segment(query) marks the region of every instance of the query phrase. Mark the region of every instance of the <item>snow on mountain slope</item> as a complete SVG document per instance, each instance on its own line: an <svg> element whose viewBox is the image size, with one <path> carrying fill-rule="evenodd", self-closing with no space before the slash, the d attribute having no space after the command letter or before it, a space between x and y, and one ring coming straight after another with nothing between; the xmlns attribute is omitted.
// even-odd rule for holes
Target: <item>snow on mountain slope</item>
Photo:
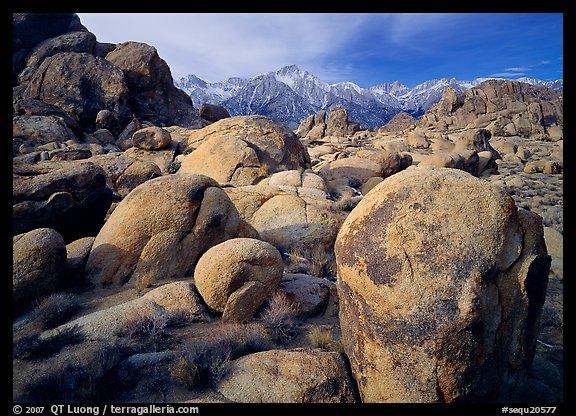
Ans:
<svg viewBox="0 0 576 416"><path fill-rule="evenodd" d="M412 88L407 87L398 81L380 84L367 88L363 88L351 82L343 82L328 84L309 72L293 64L272 72L258 75L250 79L230 78L225 81L209 83L192 74L175 81L175 85L186 92L190 96L195 107L199 108L202 103L222 104L233 115L263 114L281 122L295 129L305 117L322 109L329 109L336 106L344 106L348 111L350 120L358 122L367 127L384 126L397 112L404 111L416 117L421 115L441 98L443 92L448 86L460 93L479 84L489 78L480 78L469 81L458 80L454 78L445 78L429 80ZM545 81L533 78L519 78L518 81L559 90L563 90L563 80Z"/></svg>

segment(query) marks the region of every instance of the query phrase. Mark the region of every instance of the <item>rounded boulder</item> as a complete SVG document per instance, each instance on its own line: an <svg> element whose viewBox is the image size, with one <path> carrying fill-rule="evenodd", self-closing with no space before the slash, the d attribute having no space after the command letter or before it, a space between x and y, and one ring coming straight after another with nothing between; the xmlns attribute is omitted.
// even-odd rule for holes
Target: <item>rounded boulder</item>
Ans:
<svg viewBox="0 0 576 416"><path fill-rule="evenodd" d="M170 145L171 141L171 136L169 132L161 127L151 126L136 131L132 136L132 142L134 147L146 150L157 150L162 149Z"/></svg>
<svg viewBox="0 0 576 416"><path fill-rule="evenodd" d="M52 293L57 289L66 266L66 248L63 237L55 230L48 228L39 228L26 233L18 235L13 238L13 313L17 315L31 309L34 302Z"/></svg>
<svg viewBox="0 0 576 416"><path fill-rule="evenodd" d="M197 288L206 303L212 310L223 313L223 319L241 322L250 319L267 298L277 289L282 278L283 264L279 251L269 243L251 238L235 238L216 245L207 251L200 259L197 264L194 276Z"/></svg>
<svg viewBox="0 0 576 416"><path fill-rule="evenodd" d="M120 202L96 237L86 267L87 280L97 287L124 284L132 278L142 289L157 280L167 278L181 278L192 273L200 256L211 247L224 241L237 236L239 225L238 212L226 194L214 180L204 175L180 174L164 176L147 181L137 187Z"/></svg>

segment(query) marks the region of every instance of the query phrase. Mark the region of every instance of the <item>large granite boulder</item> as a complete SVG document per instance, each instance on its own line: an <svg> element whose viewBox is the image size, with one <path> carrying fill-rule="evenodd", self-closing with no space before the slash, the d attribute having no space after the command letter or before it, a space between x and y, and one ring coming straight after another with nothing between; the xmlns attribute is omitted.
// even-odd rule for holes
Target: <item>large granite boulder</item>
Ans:
<svg viewBox="0 0 576 416"><path fill-rule="evenodd" d="M264 116L238 116L223 119L190 134L188 142L188 147L195 150L183 158L180 172L204 174L215 179L221 184L231 184L237 186L252 185L271 174L283 170L297 169L302 170L310 167L310 159L306 149L289 128Z"/></svg>
<svg viewBox="0 0 576 416"><path fill-rule="evenodd" d="M96 237L86 267L86 279L97 288L113 285L122 285L132 279L142 289L161 279L191 276L200 256L211 247L226 240L237 236L239 225L238 212L226 194L213 179L200 175L178 173L153 179L138 186L120 202Z"/></svg>
<svg viewBox="0 0 576 416"><path fill-rule="evenodd" d="M25 67L26 57L34 47L44 40L55 37L71 31L76 31L87 30L81 24L77 15L73 13L13 13L12 22L13 79L13 85L16 85L19 73Z"/></svg>
<svg viewBox="0 0 576 416"><path fill-rule="evenodd" d="M293 248L309 249L314 248L328 252L332 250L335 238L341 223L341 219L335 207L334 202L325 198L325 192L316 188L262 185L233 188L225 188L226 192L238 210L241 218L256 229L261 239L284 251Z"/></svg>
<svg viewBox="0 0 576 416"><path fill-rule="evenodd" d="M510 195L498 187L461 171L452 169L420 169L412 168L387 178L366 195L344 222L335 243L342 338L363 402L437 402L510 400L516 387L526 376L535 352L539 321L547 285L550 259L546 252L541 217L528 211L518 211Z"/></svg>
<svg viewBox="0 0 576 416"><path fill-rule="evenodd" d="M75 31L66 33L56 37L47 39L34 47L31 52L27 55L25 64L26 68L20 73L19 78L20 83L24 82L46 58L61 52L71 52L88 53L92 54L94 47L97 43L95 35L87 31Z"/></svg>

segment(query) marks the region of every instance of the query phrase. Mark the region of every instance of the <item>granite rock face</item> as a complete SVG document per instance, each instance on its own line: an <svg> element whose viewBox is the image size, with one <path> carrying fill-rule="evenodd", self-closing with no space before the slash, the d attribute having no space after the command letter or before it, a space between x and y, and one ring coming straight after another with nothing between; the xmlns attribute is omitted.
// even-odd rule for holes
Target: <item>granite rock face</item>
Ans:
<svg viewBox="0 0 576 416"><path fill-rule="evenodd" d="M527 211L518 211L511 197L499 188L458 170L441 169L408 169L386 179L374 188L349 215L338 234L335 247L343 343L364 402L439 402L501 400L512 394L514 383L526 375L534 355L539 321L550 265L544 242L541 218Z"/></svg>

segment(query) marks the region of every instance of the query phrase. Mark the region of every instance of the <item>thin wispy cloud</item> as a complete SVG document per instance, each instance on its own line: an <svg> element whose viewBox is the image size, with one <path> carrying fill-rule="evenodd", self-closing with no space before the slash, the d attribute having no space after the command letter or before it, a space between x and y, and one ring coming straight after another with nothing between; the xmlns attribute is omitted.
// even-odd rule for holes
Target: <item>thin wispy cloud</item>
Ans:
<svg viewBox="0 0 576 416"><path fill-rule="evenodd" d="M506 68L505 71L515 72L524 71L529 71L532 69L528 67L512 67L510 68Z"/></svg>
<svg viewBox="0 0 576 416"><path fill-rule="evenodd" d="M528 74L521 72L501 72L497 73L494 73L489 75L489 77L518 77L525 76Z"/></svg>

